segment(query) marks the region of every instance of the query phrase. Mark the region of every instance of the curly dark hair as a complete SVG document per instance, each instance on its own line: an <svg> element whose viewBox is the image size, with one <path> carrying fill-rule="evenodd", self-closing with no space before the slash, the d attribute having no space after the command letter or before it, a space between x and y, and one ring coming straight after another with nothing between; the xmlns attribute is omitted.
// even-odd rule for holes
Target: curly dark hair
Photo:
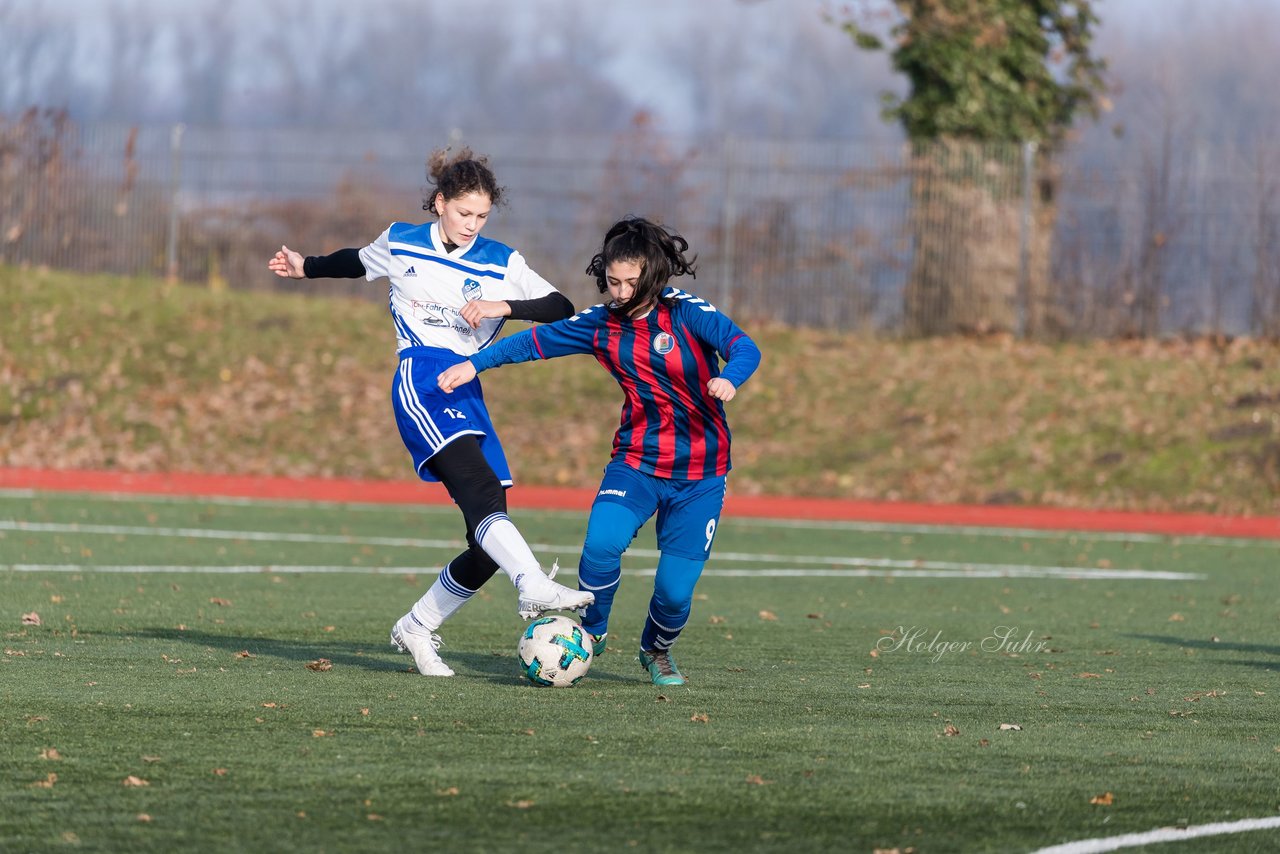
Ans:
<svg viewBox="0 0 1280 854"><path fill-rule="evenodd" d="M611 305L609 309L628 315L638 308L654 304L662 299L663 290L672 278L685 275L696 278L695 257L686 257L688 243L681 235L642 217L630 216L619 221L607 231L601 251L593 257L586 270L588 275L594 276L600 293L608 293L606 270L614 262L637 262L641 267L641 274L632 298L622 305Z"/></svg>
<svg viewBox="0 0 1280 854"><path fill-rule="evenodd" d="M426 166L429 184L424 195L423 210L435 213L434 202L438 194L448 201L473 192L488 196L495 208L503 203L504 189L498 185L495 175L489 166L487 157L477 155L468 147L463 147L454 154L450 148L437 149L428 156Z"/></svg>

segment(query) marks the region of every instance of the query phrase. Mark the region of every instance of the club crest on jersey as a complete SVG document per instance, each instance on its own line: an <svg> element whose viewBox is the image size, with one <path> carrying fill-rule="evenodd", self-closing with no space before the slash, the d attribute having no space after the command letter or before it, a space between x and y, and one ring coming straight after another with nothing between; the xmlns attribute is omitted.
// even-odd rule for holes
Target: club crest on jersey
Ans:
<svg viewBox="0 0 1280 854"><path fill-rule="evenodd" d="M671 335L665 332L659 332L653 339L652 344L653 350L659 354L664 355L672 351L675 347L675 340Z"/></svg>
<svg viewBox="0 0 1280 854"><path fill-rule="evenodd" d="M482 287L479 282L470 278L464 280L462 291L463 296L466 301L471 301L480 299L482 295Z"/></svg>

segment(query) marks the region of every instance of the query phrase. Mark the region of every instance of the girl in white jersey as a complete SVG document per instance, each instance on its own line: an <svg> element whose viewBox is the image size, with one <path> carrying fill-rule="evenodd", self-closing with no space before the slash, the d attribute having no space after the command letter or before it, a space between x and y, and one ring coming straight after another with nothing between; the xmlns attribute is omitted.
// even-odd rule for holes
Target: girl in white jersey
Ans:
<svg viewBox="0 0 1280 854"><path fill-rule="evenodd" d="M436 214L437 222L424 224L393 223L375 241L360 249L344 249L327 256L303 256L283 245L267 265L277 275L290 278L359 277L390 280L389 308L395 326L399 364L392 382L392 404L400 434L422 480L441 482L464 513L468 548L443 569L435 583L391 629L392 646L412 654L421 675L454 675L437 654L439 626L501 568L518 589L518 613L528 620L547 610L574 610L592 603L594 595L566 588L545 575L525 540L507 516L505 488L512 486L512 476L477 382L471 395L443 394L435 377L494 341L507 318L548 323L573 315L573 304L528 266L521 254L505 245L479 236L493 206L501 203L503 193L485 159L464 148L451 158L447 150L432 152L427 168L434 187L423 209Z"/></svg>

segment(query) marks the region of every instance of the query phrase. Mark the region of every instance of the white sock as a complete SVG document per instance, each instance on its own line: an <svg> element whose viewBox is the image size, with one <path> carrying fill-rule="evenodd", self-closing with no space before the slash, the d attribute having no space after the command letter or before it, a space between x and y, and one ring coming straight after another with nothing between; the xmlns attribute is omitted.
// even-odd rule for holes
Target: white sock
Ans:
<svg viewBox="0 0 1280 854"><path fill-rule="evenodd" d="M505 513L494 513L484 519L476 528L476 540L481 547L499 566L518 588L520 576L530 572L542 573L539 563L523 537Z"/></svg>
<svg viewBox="0 0 1280 854"><path fill-rule="evenodd" d="M446 566L431 587L414 605L409 613L413 620L428 631L436 631L445 621L474 595L476 591L469 590L454 580L450 572L450 567Z"/></svg>

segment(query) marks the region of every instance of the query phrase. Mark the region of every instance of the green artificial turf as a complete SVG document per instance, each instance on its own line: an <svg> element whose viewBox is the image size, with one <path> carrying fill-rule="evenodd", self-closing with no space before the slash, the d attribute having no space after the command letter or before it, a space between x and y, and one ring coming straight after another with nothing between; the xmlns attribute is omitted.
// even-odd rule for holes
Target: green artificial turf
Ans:
<svg viewBox="0 0 1280 854"><path fill-rule="evenodd" d="M690 682L683 688L654 688L633 658L656 560L649 530L635 544L615 607L609 649L576 688L534 688L517 674L515 594L501 575L444 627L442 655L459 673L452 679L421 678L386 642L387 631L461 545L461 525L453 509L115 497L0 493L0 851L196 851L567 850L596 851L1028 851L1065 841L1280 814L1279 643L1280 545L1274 542L820 524L726 518L676 655ZM573 567L585 520L580 513L523 513L516 516L540 557ZM1164 846L1179 851L1253 851L1280 844L1280 831L1265 830ZM1061 577L1020 577L1041 568Z"/></svg>

